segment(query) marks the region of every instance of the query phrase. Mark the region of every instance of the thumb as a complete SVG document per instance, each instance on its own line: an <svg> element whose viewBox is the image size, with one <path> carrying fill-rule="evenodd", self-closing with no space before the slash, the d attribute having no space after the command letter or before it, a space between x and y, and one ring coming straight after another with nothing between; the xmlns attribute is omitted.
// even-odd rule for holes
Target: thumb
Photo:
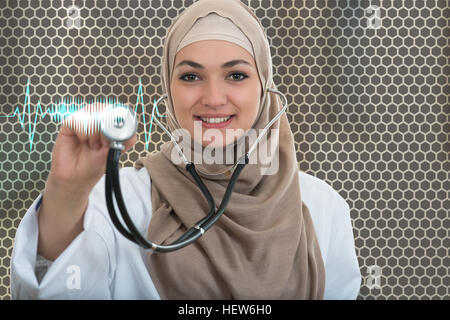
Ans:
<svg viewBox="0 0 450 320"><path fill-rule="evenodd" d="M124 143L124 151L123 149L122 153L126 152L130 149L135 145L137 141L137 137L136 134Z"/></svg>

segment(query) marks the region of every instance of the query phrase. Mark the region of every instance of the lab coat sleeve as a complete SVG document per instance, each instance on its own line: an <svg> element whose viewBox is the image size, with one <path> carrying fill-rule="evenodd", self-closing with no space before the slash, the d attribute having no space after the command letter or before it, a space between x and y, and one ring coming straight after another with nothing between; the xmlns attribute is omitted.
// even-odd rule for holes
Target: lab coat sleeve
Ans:
<svg viewBox="0 0 450 320"><path fill-rule="evenodd" d="M111 288L116 263L115 258L115 238L110 223L104 215L95 205L95 196L105 188L100 184L103 179L96 185L90 196L83 220L83 230L59 256L55 261L50 262L37 256L38 236L38 217L42 194L37 198L26 213L17 230L12 256L11 273L11 293L12 299L111 299Z"/></svg>
<svg viewBox="0 0 450 320"><path fill-rule="evenodd" d="M324 299L344 300L356 299L359 292L361 281L361 275L355 249L353 231L350 213L350 209L348 204L335 190L334 210L333 215L332 232L329 245L328 256L326 263L327 277L325 294Z"/></svg>

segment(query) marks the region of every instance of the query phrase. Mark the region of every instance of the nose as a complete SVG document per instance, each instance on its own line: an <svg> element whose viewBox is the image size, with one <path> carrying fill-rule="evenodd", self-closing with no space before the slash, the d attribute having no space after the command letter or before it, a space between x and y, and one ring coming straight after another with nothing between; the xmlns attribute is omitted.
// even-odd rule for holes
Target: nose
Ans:
<svg viewBox="0 0 450 320"><path fill-rule="evenodd" d="M227 101L227 97L223 84L222 84L218 81L208 81L204 89L204 92L202 102L205 106L208 106L214 108L220 107L226 105Z"/></svg>

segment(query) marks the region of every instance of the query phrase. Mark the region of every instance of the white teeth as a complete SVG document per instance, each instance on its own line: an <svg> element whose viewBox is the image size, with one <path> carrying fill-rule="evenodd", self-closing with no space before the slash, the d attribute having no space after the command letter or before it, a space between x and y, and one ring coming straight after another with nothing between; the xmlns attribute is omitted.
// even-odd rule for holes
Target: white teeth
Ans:
<svg viewBox="0 0 450 320"><path fill-rule="evenodd" d="M227 116L229 117L215 118L205 118L201 117L200 119L205 122L210 123L220 123L228 121L231 117L232 116Z"/></svg>

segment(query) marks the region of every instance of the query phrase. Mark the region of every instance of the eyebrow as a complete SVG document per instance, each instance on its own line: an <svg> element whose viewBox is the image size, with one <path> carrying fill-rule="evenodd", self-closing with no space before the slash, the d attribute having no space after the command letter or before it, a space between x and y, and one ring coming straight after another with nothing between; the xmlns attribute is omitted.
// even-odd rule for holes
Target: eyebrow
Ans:
<svg viewBox="0 0 450 320"><path fill-rule="evenodd" d="M240 59L236 59L238 60L232 60L223 64L222 67L223 68L230 68L238 64L245 64L251 66L253 66L248 62L247 61ZM177 68L184 65L188 65L194 68L200 69L204 69L204 65L203 67L202 65L190 60L184 60L180 62L175 68Z"/></svg>

